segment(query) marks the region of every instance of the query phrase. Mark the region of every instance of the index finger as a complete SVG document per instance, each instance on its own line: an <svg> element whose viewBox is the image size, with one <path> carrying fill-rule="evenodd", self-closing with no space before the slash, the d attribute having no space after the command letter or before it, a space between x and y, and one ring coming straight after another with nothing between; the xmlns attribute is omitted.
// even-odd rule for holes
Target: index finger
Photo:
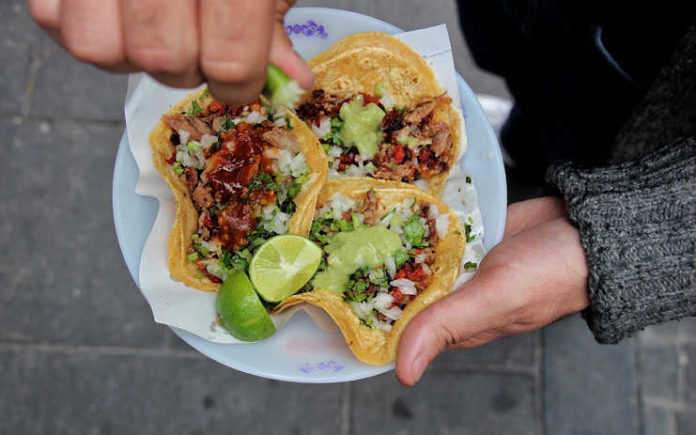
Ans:
<svg viewBox="0 0 696 435"><path fill-rule="evenodd" d="M208 82L209 89L216 98L231 104L247 103L257 98L264 84L272 37L275 6L275 0L241 0L237 1L223 0L206 0L200 3L200 22L201 54L200 67Z"/></svg>

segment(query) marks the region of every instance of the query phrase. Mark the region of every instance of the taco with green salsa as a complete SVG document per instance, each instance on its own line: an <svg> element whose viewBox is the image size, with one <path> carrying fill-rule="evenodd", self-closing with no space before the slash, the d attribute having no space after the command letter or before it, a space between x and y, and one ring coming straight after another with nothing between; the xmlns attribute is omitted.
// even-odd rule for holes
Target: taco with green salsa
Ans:
<svg viewBox="0 0 696 435"><path fill-rule="evenodd" d="M360 33L345 38L328 50L308 62L316 76L314 87L303 99L297 109L298 116L305 121L320 140L328 157L329 177L361 176L412 183L437 196L441 195L450 172L464 146L461 117L452 106L452 102L438 82L433 71L423 58L407 45L394 37L383 33Z"/></svg>
<svg viewBox="0 0 696 435"><path fill-rule="evenodd" d="M457 216L440 200L418 188L402 183L362 178L347 177L342 179L330 179L320 195L309 235L310 239L323 248L324 256L318 271L301 292L281 302L274 311L279 312L298 304L306 302L324 309L338 325L348 345L356 357L366 363L380 365L394 360L399 339L406 325L418 312L450 292L459 274L461 260L466 246L466 239Z"/></svg>

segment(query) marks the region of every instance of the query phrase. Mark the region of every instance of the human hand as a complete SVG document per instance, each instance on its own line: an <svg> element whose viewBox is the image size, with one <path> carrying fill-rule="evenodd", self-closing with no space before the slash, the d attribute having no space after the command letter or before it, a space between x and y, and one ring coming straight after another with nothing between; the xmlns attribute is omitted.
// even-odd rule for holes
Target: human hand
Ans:
<svg viewBox="0 0 696 435"><path fill-rule="evenodd" d="M306 63L294 51L283 25L283 17L296 0L98 0L30 0L31 13L35 21L75 57L80 60L114 72L145 71L162 83L175 87L195 87L207 80L210 90L216 98L230 104L246 103L257 98L263 86L269 60L305 88L311 87L313 75Z"/></svg>
<svg viewBox="0 0 696 435"><path fill-rule="evenodd" d="M500 337L538 329L564 316L581 310L588 306L587 281L588 269L577 229L569 223L563 200L548 197L516 203L509 207L504 238L483 260L476 275L456 292L438 301L417 315L407 326L400 340L396 362L396 375L401 383L410 386L417 382L428 364L443 350L477 347Z"/></svg>

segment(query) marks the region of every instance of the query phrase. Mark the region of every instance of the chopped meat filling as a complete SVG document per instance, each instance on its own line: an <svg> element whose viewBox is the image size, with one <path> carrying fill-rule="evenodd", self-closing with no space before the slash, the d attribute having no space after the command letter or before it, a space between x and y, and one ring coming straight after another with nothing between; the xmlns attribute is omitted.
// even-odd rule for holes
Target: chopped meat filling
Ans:
<svg viewBox="0 0 696 435"><path fill-rule="evenodd" d="M437 108L451 104L451 99L445 95L424 98L411 108L393 108L386 110L380 126L383 137L374 156L368 161L360 159L356 149L342 143L340 128L343 121L338 116L342 104L351 101L353 97L343 98L329 94L322 90L314 90L311 96L297 110L298 115L307 122L319 128L327 117L331 118L331 131L322 137L322 142L334 148L330 157L330 167L340 174L345 173L350 168L370 163L374 166L367 175L377 178L397 181L412 182L423 177L433 177L449 170L455 146L450 128L445 122L433 120ZM384 110L380 98L361 92L364 104L374 103ZM340 151L340 155L336 154L336 146Z"/></svg>

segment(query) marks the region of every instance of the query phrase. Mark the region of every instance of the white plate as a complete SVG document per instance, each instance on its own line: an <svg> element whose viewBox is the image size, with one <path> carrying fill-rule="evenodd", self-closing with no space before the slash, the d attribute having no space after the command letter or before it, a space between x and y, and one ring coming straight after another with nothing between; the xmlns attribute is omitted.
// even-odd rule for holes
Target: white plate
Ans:
<svg viewBox="0 0 696 435"><path fill-rule="evenodd" d="M259 343L240 345L227 345L212 343L187 332L172 328L176 334L198 351L222 364L247 373L276 380L311 383L343 382L371 377L392 369L394 365L374 366L366 365L354 358L339 333L322 331L303 313L297 313L286 326L271 338ZM488 250L501 240L504 228L506 209L506 186L504 169L497 139L474 94L459 75L458 78L468 141L467 153L462 160L462 169L473 178L478 193L485 231L484 246ZM140 258L143 247L157 214L158 205L156 200L135 194L135 185L138 179L138 170L124 134L119 145L113 176L113 212L117 237L127 266L134 280L138 284ZM371 31L397 33L403 31L392 25L368 16L340 10L321 8L294 8L286 16L286 25L297 50L304 58L309 58L327 49L337 41L353 33Z"/></svg>

